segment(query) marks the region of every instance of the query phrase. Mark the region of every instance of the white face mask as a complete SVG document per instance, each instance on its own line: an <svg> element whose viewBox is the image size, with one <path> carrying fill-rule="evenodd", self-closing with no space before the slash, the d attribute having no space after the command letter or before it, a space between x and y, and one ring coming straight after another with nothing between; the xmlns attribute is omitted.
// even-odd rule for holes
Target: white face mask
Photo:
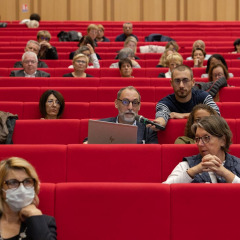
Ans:
<svg viewBox="0 0 240 240"><path fill-rule="evenodd" d="M6 192L6 201L9 206L13 211L17 212L21 210L22 208L27 206L31 204L32 203L35 196L35 192L34 187L29 188L25 188L22 183L20 186L16 189L10 189L4 190L4 189L2 190Z"/></svg>

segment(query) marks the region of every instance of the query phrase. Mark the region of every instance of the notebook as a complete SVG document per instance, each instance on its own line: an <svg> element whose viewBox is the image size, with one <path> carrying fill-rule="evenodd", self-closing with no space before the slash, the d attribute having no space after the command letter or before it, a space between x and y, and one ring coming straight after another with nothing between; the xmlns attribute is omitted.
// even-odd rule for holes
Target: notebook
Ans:
<svg viewBox="0 0 240 240"><path fill-rule="evenodd" d="M89 120L88 129L88 143L91 144L136 144L137 142L137 126L130 125L126 124L122 124L118 123L118 124L111 122L107 122L96 120Z"/></svg>

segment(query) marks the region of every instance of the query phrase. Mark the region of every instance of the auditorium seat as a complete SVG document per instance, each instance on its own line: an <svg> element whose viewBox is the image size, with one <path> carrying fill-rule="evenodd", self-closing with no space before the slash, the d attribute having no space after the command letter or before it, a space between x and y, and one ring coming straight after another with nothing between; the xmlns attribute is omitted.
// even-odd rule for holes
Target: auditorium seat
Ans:
<svg viewBox="0 0 240 240"><path fill-rule="evenodd" d="M136 239L140 240L153 239L170 239L170 189L168 185L155 184L119 183L64 183L56 185L55 215L58 228L58 240L73 239L83 239L94 240L98 239L111 240L120 240L124 239L129 240Z"/></svg>

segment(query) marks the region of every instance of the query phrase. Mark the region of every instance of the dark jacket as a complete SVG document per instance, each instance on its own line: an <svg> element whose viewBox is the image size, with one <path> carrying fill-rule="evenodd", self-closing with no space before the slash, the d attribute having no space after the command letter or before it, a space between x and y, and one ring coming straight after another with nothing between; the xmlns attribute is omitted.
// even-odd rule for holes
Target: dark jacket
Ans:
<svg viewBox="0 0 240 240"><path fill-rule="evenodd" d="M24 70L13 70L15 71L11 71L10 76L11 77L25 77ZM46 72L38 70L37 71L35 78L36 77L50 77L50 74Z"/></svg>
<svg viewBox="0 0 240 240"><path fill-rule="evenodd" d="M38 61L38 66L36 67L41 68L48 68L48 66L45 62L41 61ZM19 61L14 64L14 68L23 68L22 61Z"/></svg>

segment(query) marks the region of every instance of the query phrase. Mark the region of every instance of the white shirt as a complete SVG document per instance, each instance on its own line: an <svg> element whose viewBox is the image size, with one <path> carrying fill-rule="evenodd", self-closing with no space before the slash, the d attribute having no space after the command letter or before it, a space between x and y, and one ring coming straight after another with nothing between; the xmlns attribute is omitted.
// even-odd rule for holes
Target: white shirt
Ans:
<svg viewBox="0 0 240 240"><path fill-rule="evenodd" d="M170 184L175 183L191 183L193 180L193 178L192 178L188 175L187 170L189 169L189 165L187 161L182 161L176 166L172 172L168 177L166 181L162 183ZM214 173L213 172L209 172L209 173L212 183L217 183L217 179ZM235 177L232 183L240 183L240 178L236 176Z"/></svg>
<svg viewBox="0 0 240 240"><path fill-rule="evenodd" d="M36 73L36 71L32 74L27 74L24 70L25 77L35 77Z"/></svg>

